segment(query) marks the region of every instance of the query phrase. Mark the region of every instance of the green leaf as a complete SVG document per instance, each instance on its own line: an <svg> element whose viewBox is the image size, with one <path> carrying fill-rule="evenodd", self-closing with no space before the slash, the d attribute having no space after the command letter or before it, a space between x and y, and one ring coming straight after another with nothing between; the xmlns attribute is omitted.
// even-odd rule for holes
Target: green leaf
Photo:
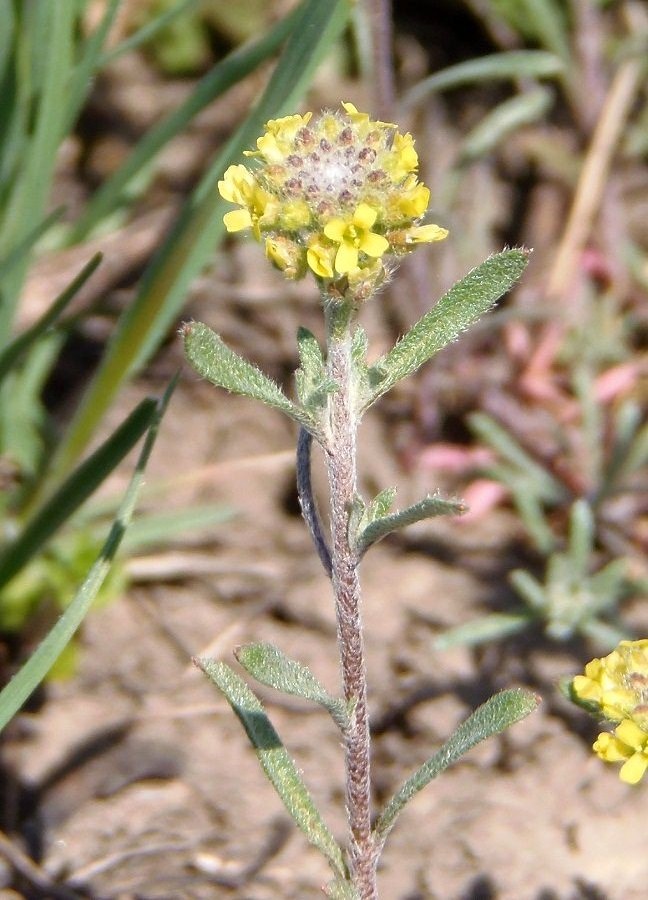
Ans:
<svg viewBox="0 0 648 900"><path fill-rule="evenodd" d="M531 616L524 614L493 613L446 630L433 641L434 650L446 650L458 646L475 646L499 640L521 631L528 627L532 620Z"/></svg>
<svg viewBox="0 0 648 900"><path fill-rule="evenodd" d="M5 256L14 247L22 243L44 216L60 143L64 136L67 112L68 80L73 67L74 39L78 27L79 9L76 3L37 4L17 28L22 46L15 51L18 57L15 62L17 81L27 82L19 88L26 93L15 101L26 105L17 112L22 115L30 111L30 124L25 123L19 163L1 211L3 218L0 230L0 257ZM16 308L31 254L22 255L6 280L6 290L0 305L0 344L6 344L11 333ZM31 64L34 81L31 85L27 70Z"/></svg>
<svg viewBox="0 0 648 900"><path fill-rule="evenodd" d="M217 503L203 506L198 505L139 516L132 524L123 542L124 550L130 553L181 538L186 538L189 533L197 531L204 532L233 518L235 511L225 505Z"/></svg>
<svg viewBox="0 0 648 900"><path fill-rule="evenodd" d="M158 406L156 401L149 398L141 402L107 440L76 469L44 506L35 513L16 539L4 549L0 557L0 586L5 585L42 547L58 529L82 504L106 478L133 447L142 435L156 419Z"/></svg>
<svg viewBox="0 0 648 900"><path fill-rule="evenodd" d="M594 548L595 524L593 511L585 499L581 498L573 503L570 513L568 554L571 567L572 577L586 579L590 570L593 561L592 557Z"/></svg>
<svg viewBox="0 0 648 900"><path fill-rule="evenodd" d="M421 501L394 513L376 518L363 528L356 539L356 550L362 556L370 546L396 530L426 519L442 515L459 515L466 511L466 507L462 502L447 500L435 495L429 495ZM386 491L377 496L381 504L388 501L389 495Z"/></svg>
<svg viewBox="0 0 648 900"><path fill-rule="evenodd" d="M0 352L0 382L9 373L15 364L36 340L44 335L54 324L74 297L98 267L102 259L102 254L95 254L68 286L54 301L48 310L28 329L15 339Z"/></svg>
<svg viewBox="0 0 648 900"><path fill-rule="evenodd" d="M300 367L295 373L297 394L303 407L317 417L321 409L325 407L329 395L338 389L337 384L331 379L327 377L322 351L316 338L308 329L300 327L297 336L300 363Z"/></svg>
<svg viewBox="0 0 648 900"><path fill-rule="evenodd" d="M376 520L387 516L394 504L397 492L397 488L392 487L381 490L370 503L368 513L368 524Z"/></svg>
<svg viewBox="0 0 648 900"><path fill-rule="evenodd" d="M460 162L465 163L488 155L509 135L523 126L535 123L545 115L553 101L553 95L548 89L538 88L504 101L493 109L471 130L462 143L459 153Z"/></svg>
<svg viewBox="0 0 648 900"><path fill-rule="evenodd" d="M374 832L377 844L382 845L400 812L414 795L429 784L438 775L478 743L493 735L497 734L516 723L536 709L540 701L538 696L527 690L517 688L502 691L489 699L458 727L452 735L434 755L408 779L387 805L375 825Z"/></svg>
<svg viewBox="0 0 648 900"><path fill-rule="evenodd" d="M555 54L544 51L530 50L509 51L483 56L454 65L435 73L412 87L404 96L402 102L405 108L411 107L425 99L431 93L450 89L473 83L481 84L488 80L552 77L564 72L564 64Z"/></svg>
<svg viewBox="0 0 648 900"><path fill-rule="evenodd" d="M283 412L315 435L319 434L317 423L306 411L289 400L277 385L252 364L227 347L218 335L202 323L194 322L185 325L183 329L185 354L188 360L199 374L215 385L234 393L258 400Z"/></svg>
<svg viewBox="0 0 648 900"><path fill-rule="evenodd" d="M334 900L360 900L360 895L352 882L345 880L343 881L338 880L326 886L325 891L326 896Z"/></svg>
<svg viewBox="0 0 648 900"><path fill-rule="evenodd" d="M508 579L519 595L527 605L535 614L546 613L549 604L546 594L544 585L540 582L528 571L521 569L516 569L509 573Z"/></svg>
<svg viewBox="0 0 648 900"><path fill-rule="evenodd" d="M149 20L136 31L113 48L103 53L99 61L99 67L104 68L119 57L134 50L150 41L162 30L171 24L177 17L190 12L190 8L196 5L199 0L179 0L174 5Z"/></svg>
<svg viewBox="0 0 648 900"><path fill-rule="evenodd" d="M346 731L349 724L349 713L346 703L340 698L335 698L326 691L308 667L286 656L276 647L267 643L254 643L237 648L235 655L240 664L259 682L285 693L298 696L318 704L325 708L342 731Z"/></svg>
<svg viewBox="0 0 648 900"><path fill-rule="evenodd" d="M336 875L343 881L349 878L341 849L319 813L297 769L264 711L262 705L242 679L226 664L215 660L203 658L195 660L196 664L223 693L243 726L254 748L263 769L292 818L313 846L320 850L328 860Z"/></svg>
<svg viewBox="0 0 648 900"><path fill-rule="evenodd" d="M474 269L446 293L431 311L421 318L397 344L368 371L375 387L361 408L365 409L402 379L414 373L437 352L455 339L494 305L499 298L511 288L520 277L528 262L528 251L515 249L504 251L491 257Z"/></svg>
<svg viewBox="0 0 648 900"><path fill-rule="evenodd" d="M96 562L76 595L47 636L0 694L0 729L4 728L52 667L84 619L108 574L124 533L131 520L147 463L154 445L160 421L165 411L176 382L175 378L157 407L154 416L149 419L149 428L132 477L106 541Z"/></svg>

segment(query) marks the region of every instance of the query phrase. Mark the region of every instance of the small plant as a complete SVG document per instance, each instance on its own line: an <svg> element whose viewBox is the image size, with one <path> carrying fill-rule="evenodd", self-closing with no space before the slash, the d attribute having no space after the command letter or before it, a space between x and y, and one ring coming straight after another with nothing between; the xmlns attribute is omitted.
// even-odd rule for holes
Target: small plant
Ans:
<svg viewBox="0 0 648 900"><path fill-rule="evenodd" d="M632 362L611 366L608 341L588 344L571 329L565 333L566 359L553 359L542 380L542 394L512 394L499 403L500 418L479 411L468 417L472 431L494 458L479 474L499 483L510 497L538 562L538 574L519 568L510 573L510 582L526 607L509 613L494 613L450 629L436 640L437 649L458 644L477 644L521 631L533 623L541 623L550 639L567 640L577 634L608 650L630 635L619 619L620 602L644 592L647 585L637 562L641 557L642 470L648 458L648 430L635 399L638 389L638 374ZM630 354L620 341L614 352Z"/></svg>
<svg viewBox="0 0 648 900"><path fill-rule="evenodd" d="M565 692L570 699L599 719L604 719L615 724L614 733L601 732L593 745L594 752L605 762L623 762L619 774L620 779L629 784L636 784L642 779L648 769L648 639L633 641L622 641L615 650L605 657L591 660L586 666L584 674L575 676L573 680L566 685Z"/></svg>
<svg viewBox="0 0 648 900"><path fill-rule="evenodd" d="M424 221L430 190L417 179L418 160L411 134L401 134L395 125L374 120L346 102L341 111L289 116L269 121L255 151L248 152L252 166L230 165L218 187L223 198L239 207L224 216L229 232L249 230L264 244L266 256L289 280L313 275L319 289L325 318L326 346L324 352L314 335L302 328L298 335L300 366L296 373L297 401L293 401L255 366L228 348L218 335L201 323L190 323L183 328L186 355L197 371L214 384L283 411L298 424L297 479L302 511L324 568L331 579L335 603L343 689L342 697L331 695L305 666L262 642L238 648L236 657L243 668L261 683L319 704L328 711L344 738L349 842L347 855L322 820L296 768L255 695L231 667L220 661L201 659L196 663L222 691L249 735L264 770L296 823L330 863L335 879L326 889L330 897L369 900L377 897L376 868L384 843L397 817L411 797L479 741L515 723L536 708L537 697L521 689L502 691L476 710L396 793L375 819L372 815L370 765L371 746L360 600L359 563L371 546L389 533L429 517L459 514L463 504L431 494L408 508L393 511L396 491L388 487L369 501L359 494L356 461L356 437L360 420L369 407L485 313L519 278L527 264L527 253L513 248L491 257L461 280L382 357L369 365L365 332L355 321L362 308L391 276L399 259L421 245L446 238L446 229ZM326 537L311 490L310 465L313 439L325 458L330 496L330 542Z"/></svg>

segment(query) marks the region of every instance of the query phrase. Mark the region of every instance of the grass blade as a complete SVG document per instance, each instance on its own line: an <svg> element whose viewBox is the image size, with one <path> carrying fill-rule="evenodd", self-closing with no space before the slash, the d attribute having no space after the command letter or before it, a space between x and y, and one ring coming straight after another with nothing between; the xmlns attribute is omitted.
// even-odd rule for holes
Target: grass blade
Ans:
<svg viewBox="0 0 648 900"><path fill-rule="evenodd" d="M90 260L62 293L55 300L50 308L37 320L35 324L25 331L0 352L0 382L4 379L14 365L36 340L45 334L57 320L70 302L98 267L102 259L102 254L98 253Z"/></svg>
<svg viewBox="0 0 648 900"><path fill-rule="evenodd" d="M125 312L101 365L80 406L53 461L49 481L45 484L44 491L64 476L84 449L124 380L145 361L162 339L181 308L188 287L207 262L224 230L222 217L229 205L218 196L216 184L226 167L240 156L245 148L251 146L267 119L291 110L307 86L318 64L346 23L350 0L332 0L328 4L317 0L309 0L296 22L281 59L257 107L238 130L210 168L192 196L185 205L174 227L156 255L144 278L138 296Z"/></svg>
<svg viewBox="0 0 648 900"><path fill-rule="evenodd" d="M563 73L564 65L559 57L546 51L530 50L520 50L491 54L462 62L444 69L429 76L414 86L404 95L402 103L406 109L422 101L431 93L447 90L473 83L482 83L489 80L505 80L521 78L547 78Z"/></svg>
<svg viewBox="0 0 648 900"><path fill-rule="evenodd" d="M70 231L67 243L75 243L83 240L92 229L118 206L127 185L154 157L174 137L205 107L232 86L247 75L263 61L277 51L294 26L299 9L280 21L262 38L236 49L204 76L195 89L181 106L144 136L123 165L98 189L82 214Z"/></svg>
<svg viewBox="0 0 648 900"><path fill-rule="evenodd" d="M46 637L25 664L0 693L0 730L7 724L49 671L82 622L107 575L124 533L132 517L146 466L156 438L159 425L176 382L173 382L149 419L148 430L135 470L109 534L98 558L75 597Z"/></svg>
<svg viewBox="0 0 648 900"><path fill-rule="evenodd" d="M78 16L77 5L73 3L44 4L34 7L34 37L44 28L47 39L33 53L32 65L42 60L42 73L37 117L33 130L24 144L20 171L5 209L3 234L0 240L0 254L5 254L33 229L33 223L41 221L55 165L58 147L63 136L66 117L67 80L72 67L74 34ZM0 313L0 343L4 343L10 334L16 306L29 261L27 253L13 269L7 284ZM28 109L32 108L34 98L24 98Z"/></svg>
<svg viewBox="0 0 648 900"><path fill-rule="evenodd" d="M155 400L147 399L139 404L116 431L85 461L78 467L44 506L37 511L14 542L5 548L0 558L0 587L4 585L13 577L95 490L133 447L142 435L151 425L156 414L157 404Z"/></svg>

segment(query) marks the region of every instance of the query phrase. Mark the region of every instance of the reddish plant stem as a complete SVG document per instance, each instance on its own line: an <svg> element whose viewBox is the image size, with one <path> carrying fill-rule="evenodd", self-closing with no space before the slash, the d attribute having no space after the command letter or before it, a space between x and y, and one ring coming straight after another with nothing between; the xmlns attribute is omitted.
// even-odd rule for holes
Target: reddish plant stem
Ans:
<svg viewBox="0 0 648 900"><path fill-rule="evenodd" d="M326 457L331 503L331 544L332 574L344 693L346 700L356 704L351 724L345 737L345 757L347 808L351 837L351 864L353 881L361 900L377 900L376 873L376 849L371 835L370 746L366 677L360 604L359 559L349 540L349 514L356 491L356 443L357 419L353 406L353 378L351 354L351 340L347 321L339 327L329 319L328 374L340 387L330 398L330 443Z"/></svg>

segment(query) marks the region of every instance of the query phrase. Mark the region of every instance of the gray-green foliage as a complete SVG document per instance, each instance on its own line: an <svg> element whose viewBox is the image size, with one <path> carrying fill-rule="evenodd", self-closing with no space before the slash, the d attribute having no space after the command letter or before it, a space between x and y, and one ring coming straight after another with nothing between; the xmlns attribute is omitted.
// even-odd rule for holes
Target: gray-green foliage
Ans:
<svg viewBox="0 0 648 900"><path fill-rule="evenodd" d="M266 405L279 409L299 424L311 431L317 431L317 425L314 419L302 408L288 399L276 383L245 359L227 347L219 336L202 323L191 323L184 326L183 330L185 351L187 358L199 374L215 385L224 389L262 402Z"/></svg>
<svg viewBox="0 0 648 900"><path fill-rule="evenodd" d="M334 697L326 691L308 667L288 657L271 644L258 643L241 646L236 650L235 655L240 664L259 682L285 693L295 695L318 704L327 710L341 730L345 731L349 724L349 709L343 699Z"/></svg>
<svg viewBox="0 0 648 900"><path fill-rule="evenodd" d="M355 404L358 415L399 381L416 370L491 307L518 278L527 264L527 253L511 249L489 259L454 286L375 366L367 366L367 337L359 326L352 333L350 402ZM185 352L196 371L217 385L281 410L321 440L326 450L326 425L333 396L339 387L327 376L327 359L313 334L302 327L298 334L299 368L296 374L297 404L290 400L277 386L254 366L227 348L220 338L203 325L193 323L184 329ZM354 900L358 895L342 863L339 848L314 809L312 801L295 768L264 713L258 700L226 664L204 659L199 664L227 698L242 723L266 773L292 816L311 842L323 850L338 877L327 889L328 896ZM494 696L459 727L440 750L406 782L381 814L373 834L378 853L399 812L414 794L478 742L516 722L535 708L538 698L520 689ZM354 706L330 695L309 669L265 642L240 647L235 654L246 671L264 685L324 706L346 736L353 725ZM348 512L348 538L359 559L374 543L393 531L436 515L456 515L465 509L461 502L430 495L402 510L391 512L396 493L394 488L383 489L367 504L357 493ZM331 334L339 323L329 309ZM313 509L312 497L307 498L308 509Z"/></svg>
<svg viewBox="0 0 648 900"><path fill-rule="evenodd" d="M200 659L195 662L223 693L241 722L256 752L263 769L293 819L311 843L323 853L337 877L346 880L348 873L341 849L320 815L296 767L266 715L260 702L245 684L230 667L223 663L208 659Z"/></svg>
<svg viewBox="0 0 648 900"><path fill-rule="evenodd" d="M374 829L377 841L382 844L393 826L398 815L413 796L450 765L456 761L478 743L491 736L501 732L530 714L538 705L539 697L531 692L523 689L511 689L502 691L492 697L479 707L454 731L452 735L434 755L411 776L388 803L376 822Z"/></svg>

